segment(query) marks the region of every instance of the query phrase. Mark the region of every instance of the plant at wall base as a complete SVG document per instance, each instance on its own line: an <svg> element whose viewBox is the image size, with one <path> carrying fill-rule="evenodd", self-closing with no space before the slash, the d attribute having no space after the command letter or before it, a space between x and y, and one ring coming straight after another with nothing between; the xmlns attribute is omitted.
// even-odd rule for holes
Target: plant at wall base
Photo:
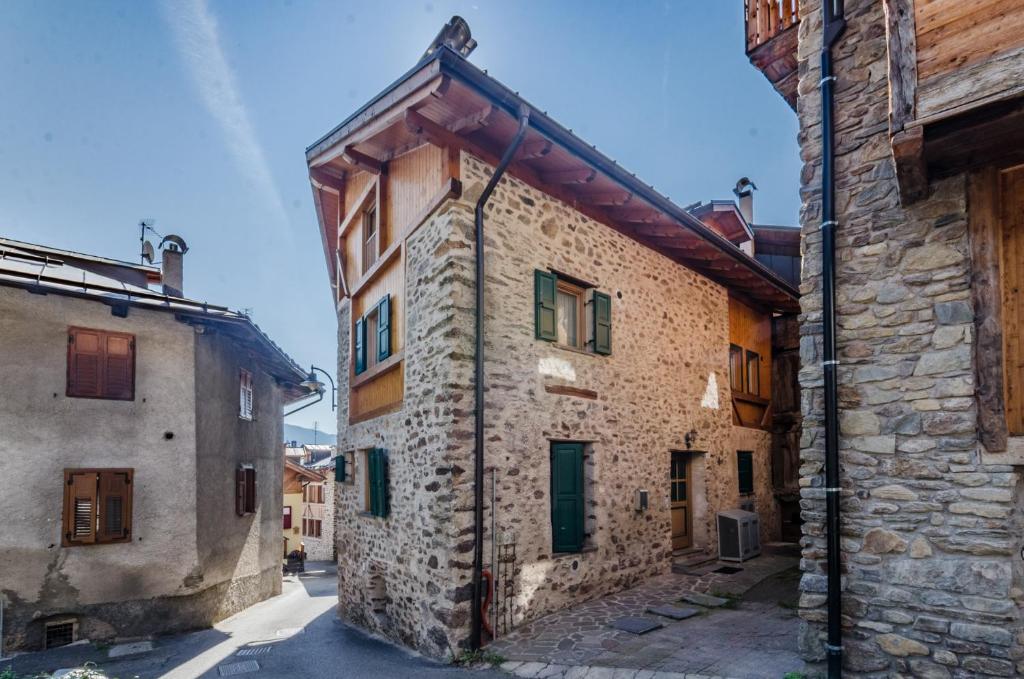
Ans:
<svg viewBox="0 0 1024 679"><path fill-rule="evenodd" d="M472 651L464 651L453 660L454 664L466 667L471 667L484 665L495 666L503 664L506 660L506 658L495 652L483 649Z"/></svg>

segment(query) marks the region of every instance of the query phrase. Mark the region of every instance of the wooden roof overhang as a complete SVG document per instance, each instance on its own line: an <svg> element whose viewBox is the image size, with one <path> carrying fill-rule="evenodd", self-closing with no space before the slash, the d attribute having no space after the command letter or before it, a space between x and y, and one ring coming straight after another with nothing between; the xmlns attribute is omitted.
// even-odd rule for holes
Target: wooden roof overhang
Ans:
<svg viewBox="0 0 1024 679"><path fill-rule="evenodd" d="M388 161L426 142L466 150L494 166L517 131L518 113L524 106L529 112L529 128L508 173L575 209L720 284L758 306L781 312L799 312L798 291L782 278L746 254L721 235L653 189L516 94L447 48L442 48L407 73L327 135L306 150L331 281L335 280L336 220L328 216L318 193L324 190L343 194L345 176L358 170L380 173Z"/></svg>
<svg viewBox="0 0 1024 679"><path fill-rule="evenodd" d="M692 215L700 220L734 243L754 238L754 233L733 201L726 201L714 200L708 203L700 205L688 210Z"/></svg>

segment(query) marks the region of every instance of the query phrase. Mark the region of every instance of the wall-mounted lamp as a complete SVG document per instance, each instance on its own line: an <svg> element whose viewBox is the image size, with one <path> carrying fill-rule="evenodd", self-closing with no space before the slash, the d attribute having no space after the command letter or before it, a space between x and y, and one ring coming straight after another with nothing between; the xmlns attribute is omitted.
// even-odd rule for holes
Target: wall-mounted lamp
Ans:
<svg viewBox="0 0 1024 679"><path fill-rule="evenodd" d="M685 446L687 450L691 449L696 440L698 435L696 429L692 429L684 435L684 440Z"/></svg>
<svg viewBox="0 0 1024 679"><path fill-rule="evenodd" d="M336 388L334 380L328 372L311 364L310 370L305 380L299 384L300 386L318 395L317 399L283 414L288 416L321 401L325 392L325 384L317 379L316 372L322 373L328 380L331 386L331 405L332 411L336 409Z"/></svg>

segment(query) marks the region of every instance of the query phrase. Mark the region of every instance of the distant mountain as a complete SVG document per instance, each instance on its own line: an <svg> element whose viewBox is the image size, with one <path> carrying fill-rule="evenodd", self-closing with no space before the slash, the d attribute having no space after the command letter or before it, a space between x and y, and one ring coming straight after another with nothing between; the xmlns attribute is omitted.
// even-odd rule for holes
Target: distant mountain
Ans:
<svg viewBox="0 0 1024 679"><path fill-rule="evenodd" d="M336 444L338 436L315 430L285 423L284 426L284 440L287 442L295 441L301 444Z"/></svg>

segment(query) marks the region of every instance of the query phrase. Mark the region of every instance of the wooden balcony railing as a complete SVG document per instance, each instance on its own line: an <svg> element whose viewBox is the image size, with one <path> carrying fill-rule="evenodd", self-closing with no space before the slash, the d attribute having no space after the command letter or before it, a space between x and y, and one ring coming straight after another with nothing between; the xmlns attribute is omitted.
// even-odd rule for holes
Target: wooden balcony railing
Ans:
<svg viewBox="0 0 1024 679"><path fill-rule="evenodd" d="M748 54L756 48L766 43L779 34L799 22L799 0L744 0L746 27L746 50Z"/></svg>

